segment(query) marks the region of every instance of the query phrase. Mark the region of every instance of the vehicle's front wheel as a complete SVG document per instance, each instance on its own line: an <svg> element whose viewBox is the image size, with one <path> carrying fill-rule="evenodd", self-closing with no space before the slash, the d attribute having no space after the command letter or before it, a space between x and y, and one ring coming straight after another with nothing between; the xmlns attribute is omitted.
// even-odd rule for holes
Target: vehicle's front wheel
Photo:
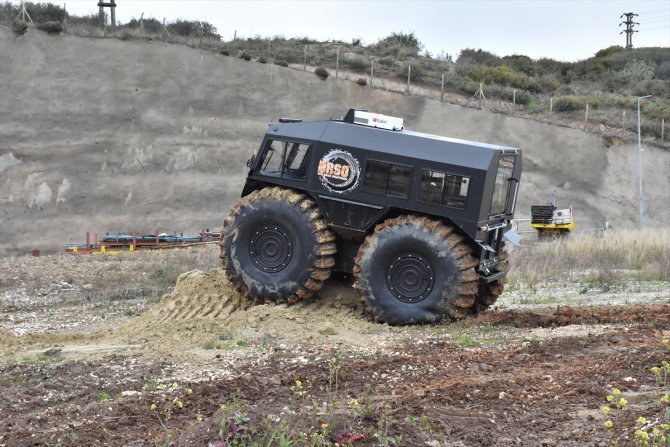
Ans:
<svg viewBox="0 0 670 447"><path fill-rule="evenodd" d="M373 233L367 237L361 246L355 261L354 274L356 278L356 286L371 313L379 320L392 324L434 323L448 317L456 319L465 317L475 301L479 276L473 268L479 263L471 254L472 250L456 232L454 228L425 217L401 216L377 225Z"/></svg>
<svg viewBox="0 0 670 447"><path fill-rule="evenodd" d="M284 188L272 187L253 192L239 201L232 209L222 231L221 252L223 267L229 279L245 297L264 302L289 303L308 298L321 288L330 275L336 250L334 234L329 231L314 201L305 195Z"/></svg>

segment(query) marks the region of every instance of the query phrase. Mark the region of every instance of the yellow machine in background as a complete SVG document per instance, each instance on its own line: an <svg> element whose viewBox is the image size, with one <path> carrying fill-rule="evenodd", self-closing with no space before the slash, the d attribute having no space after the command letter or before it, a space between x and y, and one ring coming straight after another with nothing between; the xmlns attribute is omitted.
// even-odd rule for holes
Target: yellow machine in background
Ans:
<svg viewBox="0 0 670 447"><path fill-rule="evenodd" d="M575 229L572 208L560 209L557 208L555 198L551 199L548 205L539 205L531 206L531 220L530 225L538 231L538 237L541 238L547 237L566 236Z"/></svg>

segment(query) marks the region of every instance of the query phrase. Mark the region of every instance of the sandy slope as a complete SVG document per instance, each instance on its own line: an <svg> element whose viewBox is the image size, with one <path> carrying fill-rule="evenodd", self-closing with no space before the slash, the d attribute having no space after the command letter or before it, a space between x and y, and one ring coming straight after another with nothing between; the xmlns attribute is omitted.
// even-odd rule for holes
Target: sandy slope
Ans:
<svg viewBox="0 0 670 447"><path fill-rule="evenodd" d="M605 219L616 227L637 226L636 148L634 144L606 145L601 137L575 130L464 108L431 100L361 87L352 82L332 79L322 82L312 74L274 66L264 65L180 46L154 42L87 39L70 36L51 36L32 30L16 40L8 29L0 27L0 242L0 251L59 248L62 243L83 241L84 232L169 231L196 233L201 227L218 228L229 207L237 200L244 175L244 162L258 146L268 121L284 116L319 119L339 117L352 106L405 117L407 128L455 137L523 147L525 168L517 214L526 215L531 203L543 203L556 189L560 204L573 204L581 230L604 224ZM670 216L670 152L648 147L645 153L647 225L664 225Z"/></svg>

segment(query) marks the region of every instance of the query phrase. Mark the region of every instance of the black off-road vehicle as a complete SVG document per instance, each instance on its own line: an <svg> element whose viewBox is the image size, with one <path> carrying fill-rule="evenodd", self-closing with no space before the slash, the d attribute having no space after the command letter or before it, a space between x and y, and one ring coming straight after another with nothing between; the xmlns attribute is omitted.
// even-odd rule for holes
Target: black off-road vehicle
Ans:
<svg viewBox="0 0 670 447"><path fill-rule="evenodd" d="M351 109L342 120L304 122L292 118L271 123L258 152L247 163L249 170L241 200L234 206L224 224L220 251L226 273L243 295L262 302L292 303L309 297L321 288L333 270L352 274L369 311L379 320L394 324L435 322L447 318L460 318L491 306L503 290L508 264L503 239L513 217L522 165L520 149L465 141L403 130L402 119Z"/></svg>

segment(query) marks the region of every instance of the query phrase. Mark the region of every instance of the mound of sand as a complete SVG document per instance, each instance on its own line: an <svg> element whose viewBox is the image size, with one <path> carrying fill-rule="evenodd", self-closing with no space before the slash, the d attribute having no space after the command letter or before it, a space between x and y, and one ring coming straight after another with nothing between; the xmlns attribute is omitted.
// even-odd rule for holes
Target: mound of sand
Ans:
<svg viewBox="0 0 670 447"><path fill-rule="evenodd" d="M338 344L357 346L363 342L362 334L380 333L388 330L388 326L373 323L365 316L359 296L355 290L334 280L329 281L320 292L308 301L290 305L253 305L238 294L221 269L214 269L209 272L193 271L185 273L180 276L172 293L164 296L159 303L129 325L119 329L115 335L123 337L127 343L139 343L157 348L181 346L186 350L195 349L210 341L226 339L250 342L299 342Z"/></svg>

